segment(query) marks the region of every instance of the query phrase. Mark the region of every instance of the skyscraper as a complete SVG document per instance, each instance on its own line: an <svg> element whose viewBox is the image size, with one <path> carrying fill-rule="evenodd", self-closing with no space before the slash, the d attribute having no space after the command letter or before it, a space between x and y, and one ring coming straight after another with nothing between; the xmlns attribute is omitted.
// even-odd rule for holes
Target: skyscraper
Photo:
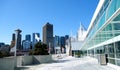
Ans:
<svg viewBox="0 0 120 70"><path fill-rule="evenodd" d="M60 37L56 35L54 37L54 47L55 53L60 53L61 52L60 49Z"/></svg>
<svg viewBox="0 0 120 70"><path fill-rule="evenodd" d="M59 38L60 40L59 36L56 36L55 34L54 41L54 47L56 47L60 46L60 41Z"/></svg>
<svg viewBox="0 0 120 70"><path fill-rule="evenodd" d="M65 43L66 41L67 40L69 39L69 35L65 35Z"/></svg>
<svg viewBox="0 0 120 70"><path fill-rule="evenodd" d="M15 33L12 34L12 39L10 47L11 47L11 48L15 46Z"/></svg>
<svg viewBox="0 0 120 70"><path fill-rule="evenodd" d="M23 40L22 42L23 50L27 51L27 50L31 49L31 42L28 40Z"/></svg>
<svg viewBox="0 0 120 70"><path fill-rule="evenodd" d="M65 47L65 37L63 36L62 35L60 39L61 45L61 47Z"/></svg>
<svg viewBox="0 0 120 70"><path fill-rule="evenodd" d="M43 27L43 43L47 44L47 46L51 47L51 49L52 53L54 49L53 48L53 25L48 22L47 21L47 25L46 23Z"/></svg>
<svg viewBox="0 0 120 70"><path fill-rule="evenodd" d="M12 36L12 41L15 41L15 33L13 33Z"/></svg>
<svg viewBox="0 0 120 70"><path fill-rule="evenodd" d="M31 41L31 35L27 34L29 35L26 35L25 40Z"/></svg>
<svg viewBox="0 0 120 70"><path fill-rule="evenodd" d="M63 36L60 37L60 42L61 52L64 53L65 51L65 37Z"/></svg>
<svg viewBox="0 0 120 70"><path fill-rule="evenodd" d="M34 48L34 46L36 43L40 42L40 35L39 33L33 33L33 39L32 44L32 48ZM37 39L38 37L39 39L39 40Z"/></svg>
<svg viewBox="0 0 120 70"><path fill-rule="evenodd" d="M16 44L17 50L22 50L23 49L21 45L21 41L22 35L20 33L23 31L19 29L18 29L16 30L15 30L17 34L17 43ZM14 39L14 38L13 37L13 39Z"/></svg>
<svg viewBox="0 0 120 70"><path fill-rule="evenodd" d="M22 44L23 50L28 51L26 50L32 49L31 40L31 36L32 35L28 34L25 36L25 40L22 41Z"/></svg>

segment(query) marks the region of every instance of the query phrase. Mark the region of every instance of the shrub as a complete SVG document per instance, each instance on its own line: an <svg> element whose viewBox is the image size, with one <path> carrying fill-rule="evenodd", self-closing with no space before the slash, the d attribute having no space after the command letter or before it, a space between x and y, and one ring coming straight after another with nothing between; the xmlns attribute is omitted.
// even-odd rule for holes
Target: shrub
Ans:
<svg viewBox="0 0 120 70"><path fill-rule="evenodd" d="M0 51L0 58L6 57L10 56L10 53L8 52Z"/></svg>
<svg viewBox="0 0 120 70"><path fill-rule="evenodd" d="M38 43L35 44L34 50L31 50L29 54L32 55L48 55L48 49L46 44L38 42Z"/></svg>

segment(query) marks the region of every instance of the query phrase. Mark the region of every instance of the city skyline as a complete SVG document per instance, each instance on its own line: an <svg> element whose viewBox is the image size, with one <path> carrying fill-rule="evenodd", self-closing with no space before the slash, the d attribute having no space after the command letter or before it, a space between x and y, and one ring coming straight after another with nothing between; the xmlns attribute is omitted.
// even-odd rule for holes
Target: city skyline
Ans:
<svg viewBox="0 0 120 70"><path fill-rule="evenodd" d="M54 35L65 36L63 35L69 34L69 36L72 30L73 34L76 34L80 24L81 21L83 25L84 25L87 30L88 27L90 22L97 5L99 0L84 1L78 0L79 1L65 0L58 0L60 1L52 0L53 1L45 0L35 0L37 1L28 0L24 1L20 0L14 1L16 0L8 1L4 0L6 1L0 1L0 21L0 34L1 32L0 38L0 42L3 42L7 44L10 44L12 35L12 33L15 33L14 30L19 28L20 29L22 30L22 40L24 40L24 36L28 34L32 35L32 33L40 33L41 37L40 39L42 39L42 28L46 22L50 22L54 27Z"/></svg>

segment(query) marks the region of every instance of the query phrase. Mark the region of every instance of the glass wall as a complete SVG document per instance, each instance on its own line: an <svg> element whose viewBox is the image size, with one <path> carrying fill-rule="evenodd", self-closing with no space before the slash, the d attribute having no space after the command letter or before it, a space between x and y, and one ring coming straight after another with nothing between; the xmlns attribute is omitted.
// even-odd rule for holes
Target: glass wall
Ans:
<svg viewBox="0 0 120 70"><path fill-rule="evenodd" d="M116 58L120 58L120 42L116 42L115 44L116 54Z"/></svg>
<svg viewBox="0 0 120 70"><path fill-rule="evenodd" d="M111 43L109 44L101 45L103 46L98 46L96 45L100 44L109 40L115 37L120 35L120 14L116 13L118 14L114 13L116 12L116 10L120 9L120 0L105 0L105 2L103 6L99 12L99 13L94 21L92 26L89 32L85 41L84 47L86 47L86 49L89 49L87 53L91 56L99 54L106 54L108 55L107 59L108 57L108 63L114 64L120 66L120 41ZM94 45L95 46L96 46L98 47L96 48L93 48ZM113 17L115 18L111 17L114 15L113 14L117 14ZM90 49L92 46L93 49ZM109 20L109 22L105 22L107 21ZM110 19L111 18L113 19Z"/></svg>
<svg viewBox="0 0 120 70"><path fill-rule="evenodd" d="M120 41L115 43L116 56L116 61L118 66L120 66Z"/></svg>
<svg viewBox="0 0 120 70"><path fill-rule="evenodd" d="M107 59L108 57L108 63L114 64L120 66L120 41L113 43L101 46L98 47L93 49L88 50L89 56L95 57L96 56L100 54L107 54L108 55Z"/></svg>

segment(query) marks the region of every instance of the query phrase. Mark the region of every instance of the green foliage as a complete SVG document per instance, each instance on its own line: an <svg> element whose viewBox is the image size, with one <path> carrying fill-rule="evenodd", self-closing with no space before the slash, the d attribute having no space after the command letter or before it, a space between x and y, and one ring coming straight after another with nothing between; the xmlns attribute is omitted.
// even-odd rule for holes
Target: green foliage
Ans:
<svg viewBox="0 0 120 70"><path fill-rule="evenodd" d="M29 53L29 55L33 55L33 50L30 50Z"/></svg>
<svg viewBox="0 0 120 70"><path fill-rule="evenodd" d="M0 58L4 57L3 56L1 51L0 54Z"/></svg>
<svg viewBox="0 0 120 70"><path fill-rule="evenodd" d="M83 52L81 51L77 52L74 54L78 56L76 57L81 57L83 54Z"/></svg>
<svg viewBox="0 0 120 70"><path fill-rule="evenodd" d="M1 51L3 52L1 52L0 50L0 58L6 57L10 56L10 53L8 52Z"/></svg>
<svg viewBox="0 0 120 70"><path fill-rule="evenodd" d="M28 54L33 55L48 55L48 50L47 45L39 42L35 44L34 50L30 51L30 53Z"/></svg>
<svg viewBox="0 0 120 70"><path fill-rule="evenodd" d="M75 55L77 55L79 58L81 54L79 53L81 52L76 52Z"/></svg>

